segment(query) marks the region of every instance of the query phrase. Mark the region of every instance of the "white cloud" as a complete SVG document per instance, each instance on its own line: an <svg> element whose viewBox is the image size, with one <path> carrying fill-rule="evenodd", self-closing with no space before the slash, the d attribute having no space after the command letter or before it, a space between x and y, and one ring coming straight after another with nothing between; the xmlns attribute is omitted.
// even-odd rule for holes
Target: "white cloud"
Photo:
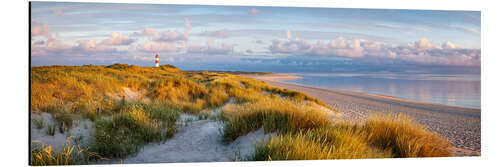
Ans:
<svg viewBox="0 0 500 167"><path fill-rule="evenodd" d="M199 34L199 35L204 36L214 37L219 38L227 38L228 36L228 34L226 30L217 30L215 31L204 31Z"/></svg>

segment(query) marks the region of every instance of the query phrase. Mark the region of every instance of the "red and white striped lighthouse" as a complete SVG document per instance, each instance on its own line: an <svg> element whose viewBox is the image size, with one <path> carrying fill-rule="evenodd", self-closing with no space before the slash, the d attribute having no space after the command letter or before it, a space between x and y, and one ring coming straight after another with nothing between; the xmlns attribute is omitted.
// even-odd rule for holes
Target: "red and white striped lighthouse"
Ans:
<svg viewBox="0 0 500 167"><path fill-rule="evenodd" d="M159 67L159 56L157 52L156 54L156 58L155 56L156 60L155 63L155 67Z"/></svg>

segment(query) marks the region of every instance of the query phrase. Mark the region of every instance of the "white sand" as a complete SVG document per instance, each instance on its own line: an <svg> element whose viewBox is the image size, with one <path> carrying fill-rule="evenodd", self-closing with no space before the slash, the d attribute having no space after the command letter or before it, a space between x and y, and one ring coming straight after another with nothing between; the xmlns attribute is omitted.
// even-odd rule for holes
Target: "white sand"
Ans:
<svg viewBox="0 0 500 167"><path fill-rule="evenodd" d="M42 113L40 114L32 114L31 127L31 134L32 144L42 143L46 145L52 145L53 148L60 149L63 147L68 137L72 136L75 138L73 139L81 137L81 143L77 143L85 145L89 143L90 137L90 133L93 129L93 122L88 119L73 120L73 124L72 128L64 132L64 134L59 132L59 129L57 128L54 136L47 135L47 125L55 124L51 114L47 113ZM41 129L37 129L37 128L34 122L35 119L39 119L43 118L45 126Z"/></svg>

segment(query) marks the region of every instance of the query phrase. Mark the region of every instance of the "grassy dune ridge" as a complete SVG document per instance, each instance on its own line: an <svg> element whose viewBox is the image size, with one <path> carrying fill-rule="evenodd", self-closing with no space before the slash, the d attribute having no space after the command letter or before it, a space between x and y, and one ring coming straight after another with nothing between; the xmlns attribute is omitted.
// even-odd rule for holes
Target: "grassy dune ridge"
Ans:
<svg viewBox="0 0 500 167"><path fill-rule="evenodd" d="M327 116L337 111L321 101L303 93L269 86L264 82L223 72L210 72L202 71L184 72L171 65L164 65L158 68L121 64L105 66L55 66L31 68L31 112L35 114L44 112L52 114L59 129L70 129L74 119L87 118L93 121L95 130L91 135L93 139L85 147L74 161L67 163L59 160L45 161L47 152L52 155L59 154L68 150L46 150L47 146L33 146L31 158L33 165L68 164L83 164L94 158L84 157L88 155L98 155L105 158L123 157L135 153L146 144L166 140L175 134L180 113L199 114L204 116L212 109L225 106L218 117L224 124L224 141L229 142L252 131L262 128L267 132L279 132L277 136L256 145L255 160L306 159L363 158L393 157L449 156L449 145L447 141L403 116L379 116L362 124L350 124L340 120L332 120ZM129 97L125 89L137 93L137 97ZM37 124L38 128L45 128L43 124ZM234 103L229 104L230 99L234 99Z"/></svg>

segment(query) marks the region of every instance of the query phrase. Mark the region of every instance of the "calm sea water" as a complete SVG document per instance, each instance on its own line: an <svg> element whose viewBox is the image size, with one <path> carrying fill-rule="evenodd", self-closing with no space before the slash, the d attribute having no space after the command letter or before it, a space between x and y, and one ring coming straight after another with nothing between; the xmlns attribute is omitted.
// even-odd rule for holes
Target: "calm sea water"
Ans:
<svg viewBox="0 0 500 167"><path fill-rule="evenodd" d="M290 80L284 80L284 82L328 88L332 88L373 94L377 94L397 97L403 99L430 103L472 108L480 108L481 100L481 90L480 75L446 75L424 74L291 74L302 77L304 79Z"/></svg>

